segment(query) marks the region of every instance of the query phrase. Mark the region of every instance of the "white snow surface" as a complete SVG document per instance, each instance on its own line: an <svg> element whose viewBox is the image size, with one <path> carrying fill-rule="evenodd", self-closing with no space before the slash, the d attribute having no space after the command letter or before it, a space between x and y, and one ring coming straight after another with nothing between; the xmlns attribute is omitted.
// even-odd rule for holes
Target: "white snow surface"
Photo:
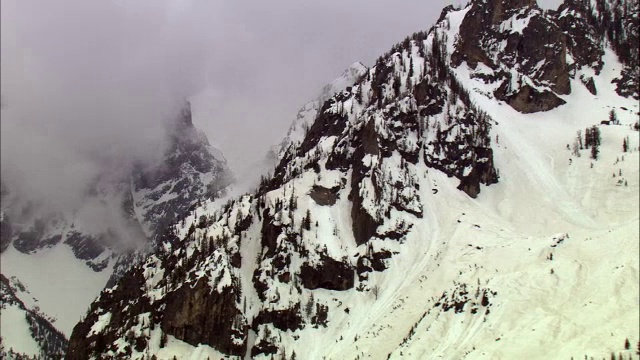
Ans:
<svg viewBox="0 0 640 360"><path fill-rule="evenodd" d="M83 261L76 258L71 250L67 245L62 244L51 248L47 248L32 254L23 254L10 246L2 255L1 272L8 278L14 276L26 286L34 300L30 305L28 296L20 298L28 305L38 306L41 312L55 320L51 323L68 337L76 323L85 315L89 305L99 294L111 274L112 269L108 268L100 272L94 272ZM11 331L11 327L2 326L3 335ZM48 269L44 273L42 269Z"/></svg>
<svg viewBox="0 0 640 360"><path fill-rule="evenodd" d="M27 313L16 305L9 305L1 308L0 323L2 342L7 352L11 347L14 352L24 354L31 356L36 356L40 355L40 348L36 342L32 337L29 329L29 325L25 317Z"/></svg>

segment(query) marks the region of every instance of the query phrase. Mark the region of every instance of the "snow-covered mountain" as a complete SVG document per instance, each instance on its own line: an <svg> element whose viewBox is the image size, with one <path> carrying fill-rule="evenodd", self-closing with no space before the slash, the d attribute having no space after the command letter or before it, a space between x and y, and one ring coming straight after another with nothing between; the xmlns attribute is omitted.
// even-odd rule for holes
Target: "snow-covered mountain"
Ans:
<svg viewBox="0 0 640 360"><path fill-rule="evenodd" d="M318 113L325 101L334 95L348 88L358 81L366 72L366 68L360 61L352 64L338 77L323 87L316 98L306 103L300 108L288 129L285 137L276 145L272 145L267 151L263 158L251 164L237 174L239 180L229 194L236 196L241 195L249 189L255 189L259 182L257 174L263 178L271 173L282 157L290 146L296 146L303 141L306 133L312 125Z"/></svg>
<svg viewBox="0 0 640 360"><path fill-rule="evenodd" d="M413 34L384 54L353 83L300 116L301 136L290 134L281 147L278 165L257 191L231 200L222 206L214 201L204 201L161 234L156 251L123 275L115 285L103 290L85 318L73 330L67 356L71 359L102 358L175 358L424 359L533 359L632 356L640 339L639 255L640 155L638 88L638 42L630 43L622 50L619 42L637 35L638 1L567 1L556 11L543 11L531 0L475 0L463 9L446 8L431 30Z"/></svg>
<svg viewBox="0 0 640 360"><path fill-rule="evenodd" d="M336 94L354 85L366 73L367 69L362 63L358 62L352 64L338 77L328 84L323 87L318 97L306 103L300 108L285 137L273 151L279 161L290 146L296 146L304 140L306 133L312 125L322 106L327 100Z"/></svg>
<svg viewBox="0 0 640 360"><path fill-rule="evenodd" d="M68 211L45 211L37 201L13 192L3 183L1 228L2 232L2 274L7 278L7 285L3 284L3 314L10 311L42 315L42 321L51 321L49 327L69 336L74 325L85 314L89 305L107 284L112 284L135 262L145 257L146 252L153 249L153 242L166 226L175 222L178 217L200 201L220 197L231 182L232 178L221 151L211 147L205 135L192 125L190 108L186 106L168 130L168 146L160 162L149 164L137 163L130 169L105 169L88 188L81 207ZM17 324L10 326L3 321L3 345L7 351L13 347L17 351L20 346L13 343L17 332L34 331ZM39 342L39 351L30 348L25 354L41 354L40 350L52 357L48 349ZM30 293L27 300L23 295L24 291ZM19 287L11 285L12 281L19 283ZM21 293L16 288L25 289Z"/></svg>

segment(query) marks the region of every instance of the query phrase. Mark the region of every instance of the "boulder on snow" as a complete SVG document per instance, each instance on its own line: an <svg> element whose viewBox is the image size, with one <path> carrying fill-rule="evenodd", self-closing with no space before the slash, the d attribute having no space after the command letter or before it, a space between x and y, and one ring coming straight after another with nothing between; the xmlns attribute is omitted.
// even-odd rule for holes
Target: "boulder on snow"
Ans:
<svg viewBox="0 0 640 360"><path fill-rule="evenodd" d="M339 197L338 193L341 187L337 186L331 188L327 188L319 185L314 185L308 195L319 205L324 206L329 206L334 205Z"/></svg>
<svg viewBox="0 0 640 360"><path fill-rule="evenodd" d="M301 266L300 278L303 286L308 289L324 288L324 289L341 291L353 288L354 284L354 270L352 266L336 260L327 256L323 256L319 264L313 266L306 263Z"/></svg>

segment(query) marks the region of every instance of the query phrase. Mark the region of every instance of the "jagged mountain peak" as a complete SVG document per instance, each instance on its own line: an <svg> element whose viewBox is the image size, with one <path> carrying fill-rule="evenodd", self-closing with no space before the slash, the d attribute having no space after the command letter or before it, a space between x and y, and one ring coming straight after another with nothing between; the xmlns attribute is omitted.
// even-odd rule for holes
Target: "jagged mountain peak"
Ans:
<svg viewBox="0 0 640 360"><path fill-rule="evenodd" d="M182 107L180 112L180 116L177 117L177 123L178 123L186 127L193 127L191 103L189 101L185 101L185 102Z"/></svg>
<svg viewBox="0 0 640 360"><path fill-rule="evenodd" d="M322 103L335 94L343 90L352 85L366 72L367 68L365 65L360 62L355 62L344 70L342 74L331 82L323 87L321 94L318 98Z"/></svg>
<svg viewBox="0 0 640 360"><path fill-rule="evenodd" d="M156 237L198 202L221 197L234 179L220 150L212 148L205 134L193 125L189 102L183 107L170 122L166 123L166 146L154 161L121 164L117 162L106 164L84 190L81 202L71 209L49 209L41 206L39 199L33 199L9 187L2 181L2 206L0 210L0 252L2 256L2 275L19 279L29 287L41 304L42 314L50 315L37 320L42 323L54 318L59 318L54 324L68 335L89 304L106 284L110 286L135 263L143 260L147 252L152 251L156 243ZM32 305L16 310L31 314L39 313ZM12 344L7 335L3 344L7 351ZM47 282L41 281L44 272L53 277ZM46 345L39 344L40 348L47 352ZM3 336L6 328L3 322Z"/></svg>

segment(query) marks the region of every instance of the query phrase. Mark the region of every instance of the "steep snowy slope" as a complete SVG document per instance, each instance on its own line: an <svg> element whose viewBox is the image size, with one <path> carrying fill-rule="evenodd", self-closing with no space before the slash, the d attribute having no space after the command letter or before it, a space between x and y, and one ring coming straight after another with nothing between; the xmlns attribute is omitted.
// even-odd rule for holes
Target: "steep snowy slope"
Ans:
<svg viewBox="0 0 640 360"><path fill-rule="evenodd" d="M31 199L3 185L2 212L2 244L1 269L4 276L18 279L38 302L39 310L54 322L50 325L58 328L67 336L108 281L113 282L153 246L152 242L167 224L175 222L178 215L185 212L198 201L221 196L232 180L221 152L210 147L207 138L192 125L190 109L186 107L168 131L168 147L160 162L152 165L137 163L133 169L106 169L89 188L81 206L71 211L48 211L38 204L38 199ZM2 326L3 334L9 334L13 327ZM8 348L12 346L8 338L3 344ZM34 310L33 306L26 305L26 310ZM18 300L27 302L18 295Z"/></svg>
<svg viewBox="0 0 640 360"><path fill-rule="evenodd" d="M264 180L257 192L231 200L223 208L206 201L164 234L157 252L123 276L116 285L103 291L85 319L74 328L68 354L70 359L109 357L142 358L153 355L161 359L218 357L233 358L375 359L400 358L488 359L609 357L611 353L633 355L624 342L639 342L639 170L638 101L620 96L617 83L626 67L594 26L584 22L581 35L563 27L569 15L578 20L580 12L542 12L533 1L477 1L460 10L447 7L431 31L414 34L382 57L353 85L324 102L302 139L285 148L271 178ZM595 50L588 56L577 52L587 47ZM616 120L605 126L612 109Z"/></svg>
<svg viewBox="0 0 640 360"><path fill-rule="evenodd" d="M66 349L67 340L63 334L50 324L50 319L40 312L36 299L32 297L27 288L15 278L9 280L0 274L0 307L2 314L0 320L3 331L0 340L0 354L1 358L13 359L22 356L30 358L46 358L50 359L61 358ZM28 299L32 304L25 304L20 298Z"/></svg>

